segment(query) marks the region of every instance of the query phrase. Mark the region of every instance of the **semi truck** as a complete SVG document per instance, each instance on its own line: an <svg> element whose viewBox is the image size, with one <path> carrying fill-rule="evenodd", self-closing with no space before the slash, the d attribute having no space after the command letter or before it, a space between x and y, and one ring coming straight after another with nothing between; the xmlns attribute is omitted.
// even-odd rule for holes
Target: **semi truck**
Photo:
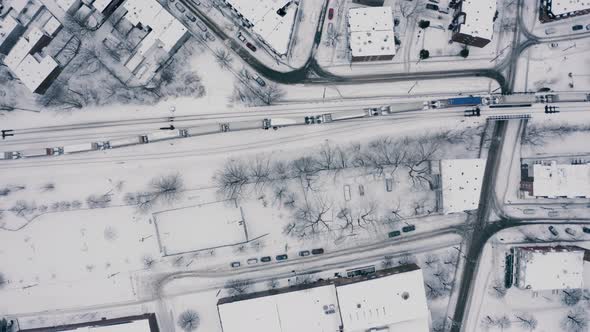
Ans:
<svg viewBox="0 0 590 332"><path fill-rule="evenodd" d="M183 129L176 129L172 130L163 130L147 134L141 136L143 143L146 143L159 141L177 138L185 137L189 136L187 130Z"/></svg>
<svg viewBox="0 0 590 332"><path fill-rule="evenodd" d="M296 119L282 118L265 118L267 119L263 119L262 126L263 129L267 130L271 128L276 130L277 129L281 127L283 127L301 124L303 123L298 123Z"/></svg>
<svg viewBox="0 0 590 332"><path fill-rule="evenodd" d="M17 159L21 156L19 152L15 151L11 151L9 152L0 152L0 159L7 160L13 159Z"/></svg>
<svg viewBox="0 0 590 332"><path fill-rule="evenodd" d="M128 146L133 145L142 144L143 142L142 138L138 136L134 136L136 137L125 138L110 140L108 143L108 148L116 148Z"/></svg>
<svg viewBox="0 0 590 332"><path fill-rule="evenodd" d="M25 158L40 157L44 156L57 155L62 153L64 151L60 148L33 148L35 149L30 149L24 150L20 152L20 157Z"/></svg>

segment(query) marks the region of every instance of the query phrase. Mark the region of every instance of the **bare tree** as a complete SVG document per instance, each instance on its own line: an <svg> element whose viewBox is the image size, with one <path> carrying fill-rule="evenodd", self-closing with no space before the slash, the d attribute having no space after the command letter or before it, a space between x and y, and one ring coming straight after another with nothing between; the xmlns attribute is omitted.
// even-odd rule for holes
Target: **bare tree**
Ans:
<svg viewBox="0 0 590 332"><path fill-rule="evenodd" d="M506 315L502 315L496 319L496 327L500 328L501 330L508 329L511 327L512 323L508 316Z"/></svg>
<svg viewBox="0 0 590 332"><path fill-rule="evenodd" d="M279 282L278 280L273 278L274 279L270 279L267 283L267 285L269 289L275 289L279 287Z"/></svg>
<svg viewBox="0 0 590 332"><path fill-rule="evenodd" d="M427 267L432 268L433 268L440 262L440 258L435 254L429 253L431 254L427 254L424 260L424 263Z"/></svg>
<svg viewBox="0 0 590 332"><path fill-rule="evenodd" d="M293 221L285 226L284 230L285 234L301 238L308 238L315 237L321 233L332 231L332 221L329 217L328 214L331 209L331 203L320 197L316 197L311 203L308 199L301 205L296 206L293 215Z"/></svg>
<svg viewBox="0 0 590 332"><path fill-rule="evenodd" d="M254 160L249 163L249 179L255 186L259 192L264 188L265 184L271 180L271 167L270 158L262 155L258 155Z"/></svg>
<svg viewBox="0 0 590 332"><path fill-rule="evenodd" d="M144 269L148 270L152 268L156 261L155 260L151 255L144 255L142 259L142 264L143 262Z"/></svg>
<svg viewBox="0 0 590 332"><path fill-rule="evenodd" d="M8 210L10 211L19 217L24 217L29 214L33 212L35 210L35 206L34 202L30 203L24 200L19 200L15 202L15 204Z"/></svg>
<svg viewBox="0 0 590 332"><path fill-rule="evenodd" d="M337 162L336 151L327 141L320 148L318 152L317 165L319 170L332 170L336 168L338 164Z"/></svg>
<svg viewBox="0 0 590 332"><path fill-rule="evenodd" d="M8 282L3 273L0 272L0 289L4 288L7 284Z"/></svg>
<svg viewBox="0 0 590 332"><path fill-rule="evenodd" d="M407 152L406 151L405 143L401 141L393 140L387 136L382 138L371 141L368 146L368 154L366 154L368 164L378 175L382 175L387 168L389 173L392 177L400 165L401 166L406 159Z"/></svg>
<svg viewBox="0 0 590 332"><path fill-rule="evenodd" d="M284 97L286 93L284 89L283 89L278 85L274 83L270 83L266 85L266 87L262 89L261 93L260 93L262 101L267 105L271 105L275 103L279 100Z"/></svg>
<svg viewBox="0 0 590 332"><path fill-rule="evenodd" d="M101 195L94 194L87 197L86 201L87 205L90 209L99 208L105 208L110 205L111 201L111 196L109 193Z"/></svg>
<svg viewBox="0 0 590 332"><path fill-rule="evenodd" d="M384 269L390 268L394 266L395 265L393 257L389 256L385 256L381 262L381 267Z"/></svg>
<svg viewBox="0 0 590 332"><path fill-rule="evenodd" d="M248 291L252 286L252 281L250 280L245 279L242 279L238 280L229 280L225 283L225 287L227 291L229 296L235 296L244 294L248 292Z"/></svg>
<svg viewBox="0 0 590 332"><path fill-rule="evenodd" d="M298 275L296 280L298 285L304 285L311 284L316 281L316 277L315 274L311 273L312 274L308 274Z"/></svg>
<svg viewBox="0 0 590 332"><path fill-rule="evenodd" d="M411 254L403 254L398 260L398 264L401 265L405 265L416 264L417 262L417 260L415 256Z"/></svg>
<svg viewBox="0 0 590 332"><path fill-rule="evenodd" d="M196 311L189 309L181 313L178 319L177 323L182 330L187 332L194 331L199 327L200 323L200 317L199 315Z"/></svg>
<svg viewBox="0 0 590 332"><path fill-rule="evenodd" d="M495 297L500 299L505 297L507 293L507 289L505 288L504 284L501 280L497 279L496 279L490 284L489 293L489 294Z"/></svg>
<svg viewBox="0 0 590 332"><path fill-rule="evenodd" d="M184 191L184 183L182 177L177 173L159 177L152 180L150 185L152 190L153 194L157 200L162 201L168 204L174 203L181 199Z"/></svg>
<svg viewBox="0 0 590 332"><path fill-rule="evenodd" d="M570 306L574 306L578 304L582 298L583 294L582 290L580 289L566 289L561 291L561 302L565 305Z"/></svg>
<svg viewBox="0 0 590 332"><path fill-rule="evenodd" d="M587 331L588 325L588 312L583 308L578 306L568 311L568 312L559 323L565 332L580 332Z"/></svg>
<svg viewBox="0 0 590 332"><path fill-rule="evenodd" d="M245 188L249 181L248 169L246 164L242 161L233 159L227 161L224 165L223 169L217 173L214 179L215 184L220 195L227 199L238 199L242 198L246 195Z"/></svg>
<svg viewBox="0 0 590 332"><path fill-rule="evenodd" d="M231 64L233 60L230 53L227 49L223 48L219 48L221 49L218 49L214 52L216 60L219 66L223 69L227 69L231 67Z"/></svg>
<svg viewBox="0 0 590 332"><path fill-rule="evenodd" d="M527 330L532 331L536 329L538 325L538 320L532 315L528 313L523 313L515 315L516 321L521 328Z"/></svg>
<svg viewBox="0 0 590 332"><path fill-rule="evenodd" d="M432 177L430 173L430 161L436 158L439 150L440 146L437 140L426 137L422 137L415 140L404 139L404 144L407 148L409 152L404 161L404 165L408 168L408 174L411 179L414 186L418 186L428 184L431 188L432 184Z"/></svg>

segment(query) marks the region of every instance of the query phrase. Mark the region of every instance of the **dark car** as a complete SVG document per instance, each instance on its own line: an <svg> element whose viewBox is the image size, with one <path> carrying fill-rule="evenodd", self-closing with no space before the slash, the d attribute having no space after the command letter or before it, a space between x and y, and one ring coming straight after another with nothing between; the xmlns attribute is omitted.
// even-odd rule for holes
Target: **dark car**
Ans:
<svg viewBox="0 0 590 332"><path fill-rule="evenodd" d="M176 3L175 6L179 12L180 11L182 13L183 13L187 10L179 3Z"/></svg>
<svg viewBox="0 0 590 332"><path fill-rule="evenodd" d="M281 255L277 255L276 258L277 261L281 261L286 260L288 259L288 255L287 254L283 254Z"/></svg>
<svg viewBox="0 0 590 332"><path fill-rule="evenodd" d="M433 11L438 11L439 9L438 5L432 4L428 3L430 4L426 4L426 9L435 10Z"/></svg>
<svg viewBox="0 0 590 332"><path fill-rule="evenodd" d="M304 257L308 256L310 255L310 251L306 250L301 251L299 252L299 256Z"/></svg>
<svg viewBox="0 0 590 332"><path fill-rule="evenodd" d="M261 257L260 260L262 262L269 262L273 259L269 256L263 256L265 257Z"/></svg>
<svg viewBox="0 0 590 332"><path fill-rule="evenodd" d="M328 19L331 20L333 19L334 14L334 10L333 8L329 8L328 13Z"/></svg>
<svg viewBox="0 0 590 332"><path fill-rule="evenodd" d="M314 124L315 122L315 117L313 116L306 116L305 119L305 123L308 124Z"/></svg>
<svg viewBox="0 0 590 332"><path fill-rule="evenodd" d="M410 232L415 230L416 229L415 225L407 225L409 226L404 226L402 229L403 232Z"/></svg>
<svg viewBox="0 0 590 332"><path fill-rule="evenodd" d="M554 236L558 236L559 233L558 232L555 228L554 226L549 226L548 228L552 235L553 234Z"/></svg>
<svg viewBox="0 0 590 332"><path fill-rule="evenodd" d="M578 31L584 29L583 25L574 25L573 27L572 25L572 30L574 31Z"/></svg>
<svg viewBox="0 0 590 332"><path fill-rule="evenodd" d="M389 232L388 235L389 238L396 237L401 235L401 232L399 231L391 231L393 232Z"/></svg>
<svg viewBox="0 0 590 332"><path fill-rule="evenodd" d="M241 265L240 262L233 262L229 265L233 268L241 267L239 266Z"/></svg>
<svg viewBox="0 0 590 332"><path fill-rule="evenodd" d="M257 49L254 45L249 42L247 42L246 45L251 51L255 52Z"/></svg>
<svg viewBox="0 0 590 332"><path fill-rule="evenodd" d="M324 249L322 248L316 248L318 249L314 249L310 252L314 255L324 254L322 253L324 253Z"/></svg>
<svg viewBox="0 0 590 332"><path fill-rule="evenodd" d="M590 235L590 228L586 227L582 227L582 231L585 233L589 233Z"/></svg>

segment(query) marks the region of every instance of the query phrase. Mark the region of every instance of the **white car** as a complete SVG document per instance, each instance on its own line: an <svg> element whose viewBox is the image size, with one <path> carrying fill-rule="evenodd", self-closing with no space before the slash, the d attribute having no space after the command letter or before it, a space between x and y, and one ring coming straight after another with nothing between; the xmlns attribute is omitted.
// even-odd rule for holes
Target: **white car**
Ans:
<svg viewBox="0 0 590 332"><path fill-rule="evenodd" d="M551 49L552 48L556 48L560 45L556 42L554 42L549 45Z"/></svg>
<svg viewBox="0 0 590 332"><path fill-rule="evenodd" d="M237 36L240 41L244 43L246 42L246 38L240 33L239 32L238 36Z"/></svg>

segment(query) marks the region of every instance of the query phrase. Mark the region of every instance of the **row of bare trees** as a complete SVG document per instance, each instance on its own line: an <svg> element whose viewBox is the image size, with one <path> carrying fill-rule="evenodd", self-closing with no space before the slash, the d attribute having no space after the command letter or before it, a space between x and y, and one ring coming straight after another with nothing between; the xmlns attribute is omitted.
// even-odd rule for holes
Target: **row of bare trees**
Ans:
<svg viewBox="0 0 590 332"><path fill-rule="evenodd" d="M127 193L124 198L125 204L137 206L138 211L145 213L150 210L157 204L171 204L180 200L183 196L185 188L183 179L179 173L175 173L156 177L150 182L148 190L134 193Z"/></svg>
<svg viewBox="0 0 590 332"><path fill-rule="evenodd" d="M546 142L552 138L560 138L578 132L590 132L590 125L559 124L558 125L552 124L538 125L529 123L523 136L522 141L523 144L535 146L543 146Z"/></svg>

